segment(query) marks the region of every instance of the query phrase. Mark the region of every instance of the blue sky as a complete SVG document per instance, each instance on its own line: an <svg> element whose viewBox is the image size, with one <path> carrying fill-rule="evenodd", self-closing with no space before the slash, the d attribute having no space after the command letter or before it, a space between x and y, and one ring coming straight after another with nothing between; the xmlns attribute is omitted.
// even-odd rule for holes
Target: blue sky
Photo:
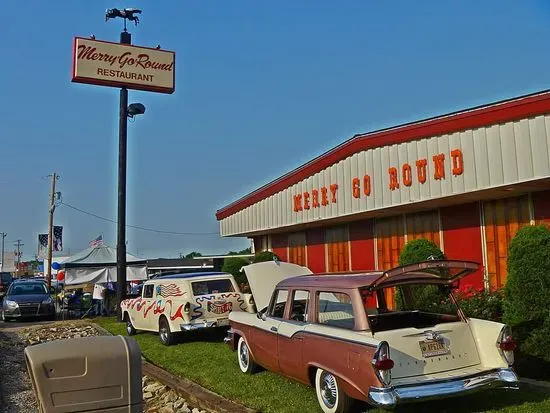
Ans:
<svg viewBox="0 0 550 413"><path fill-rule="evenodd" d="M130 28L135 44L177 51L176 92L170 95L130 91L130 102L144 102L147 113L128 127L128 224L179 232L218 232L215 211L252 190L294 168L358 133L550 88L550 8L545 1L471 1L453 2L425 1L320 1L310 0L266 2L250 1L135 1L128 5L110 1L80 2L76 1L7 1L2 6L3 16L0 28L0 112L1 172L0 232L7 232L6 247L9 252L15 239L23 239L24 258L31 258L37 250L37 234L47 230L49 182L45 177L54 171L62 175L57 185L66 203L108 218L116 219L118 104L118 89L70 83L72 37L94 34L97 39L118 41L122 21L103 21L106 7L143 7L140 26ZM144 257L167 257L194 250L206 253L220 253L249 246L246 238L223 239L216 235L174 236L127 229L128 251ZM55 225L64 225L64 247L73 254L102 232L110 245L116 245L116 226L60 205L55 214Z"/></svg>

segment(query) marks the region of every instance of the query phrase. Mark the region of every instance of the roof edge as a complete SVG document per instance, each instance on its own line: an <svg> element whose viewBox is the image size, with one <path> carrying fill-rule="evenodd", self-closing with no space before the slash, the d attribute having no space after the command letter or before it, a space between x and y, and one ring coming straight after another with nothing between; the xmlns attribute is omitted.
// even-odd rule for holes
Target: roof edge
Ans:
<svg viewBox="0 0 550 413"><path fill-rule="evenodd" d="M320 155L222 208L216 211L216 217L218 221L228 217L243 209L292 185L359 151L393 144L406 142L428 137L507 122L527 117L550 113L550 89L469 108L373 131L355 135L334 148Z"/></svg>

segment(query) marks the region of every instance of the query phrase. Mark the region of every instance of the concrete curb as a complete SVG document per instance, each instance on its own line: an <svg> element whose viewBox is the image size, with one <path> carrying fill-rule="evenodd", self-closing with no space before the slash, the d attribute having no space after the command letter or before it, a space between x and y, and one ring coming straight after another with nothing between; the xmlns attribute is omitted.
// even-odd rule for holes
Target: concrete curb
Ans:
<svg viewBox="0 0 550 413"><path fill-rule="evenodd" d="M526 384L537 387L547 389L545 390L550 390L550 382L536 380L534 379L524 378L520 378L520 383Z"/></svg>
<svg viewBox="0 0 550 413"><path fill-rule="evenodd" d="M248 408L242 405L224 398L221 396L205 388L190 380L174 375L163 369L151 363L142 356L142 373L155 379L164 384L178 393L184 398L188 400L202 409L207 409L222 413L238 413L242 412L249 413L258 413L259 411L254 409ZM99 332L105 335L113 335L108 331L95 323L91 323Z"/></svg>

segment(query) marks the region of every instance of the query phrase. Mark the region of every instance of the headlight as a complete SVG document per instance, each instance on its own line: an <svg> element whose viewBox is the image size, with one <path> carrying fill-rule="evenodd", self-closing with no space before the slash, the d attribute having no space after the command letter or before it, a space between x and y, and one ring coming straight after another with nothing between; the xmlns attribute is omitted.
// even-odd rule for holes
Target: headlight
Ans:
<svg viewBox="0 0 550 413"><path fill-rule="evenodd" d="M8 306L6 307L12 308L16 308L18 307L18 303L14 301L10 300L6 300L5 303Z"/></svg>
<svg viewBox="0 0 550 413"><path fill-rule="evenodd" d="M51 297L49 297L45 299L42 301L43 306L44 305L48 305L53 303L53 301Z"/></svg>

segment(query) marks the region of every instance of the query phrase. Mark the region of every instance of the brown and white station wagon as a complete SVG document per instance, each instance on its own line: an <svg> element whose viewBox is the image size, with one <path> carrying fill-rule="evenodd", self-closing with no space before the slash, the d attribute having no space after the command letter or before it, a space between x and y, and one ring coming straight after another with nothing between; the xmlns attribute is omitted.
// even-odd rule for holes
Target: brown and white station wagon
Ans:
<svg viewBox="0 0 550 413"><path fill-rule="evenodd" d="M512 368L515 344L506 325L489 321L465 317L451 293L460 278L479 269L479 264L465 261L439 261L435 260L388 270L358 273L312 275L308 268L282 262L267 262L244 266L259 313L235 312L230 313L230 330L226 340L237 353L238 364L243 373L253 373L261 366L314 387L322 411L328 413L349 411L352 399L362 400L376 406L389 407L402 403L454 396L489 388L518 388L518 379ZM448 296L448 310L436 312L427 308L419 308L415 300L415 291L428 286ZM400 291L399 309L389 309L386 303L386 295L393 287Z"/></svg>

